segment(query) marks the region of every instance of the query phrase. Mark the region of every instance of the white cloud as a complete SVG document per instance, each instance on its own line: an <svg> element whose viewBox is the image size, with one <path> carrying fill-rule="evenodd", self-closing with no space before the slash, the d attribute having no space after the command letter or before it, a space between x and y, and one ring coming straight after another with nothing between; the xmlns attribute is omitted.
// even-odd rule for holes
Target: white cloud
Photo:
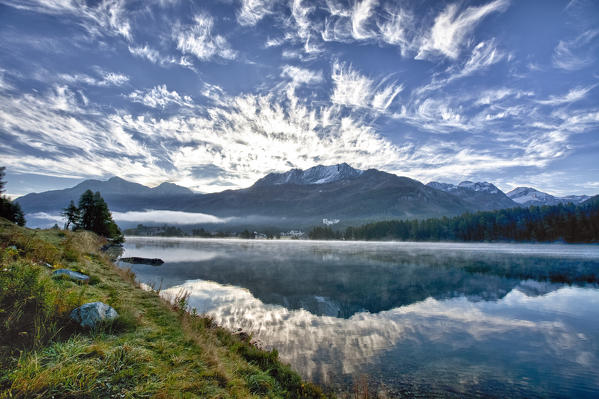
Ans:
<svg viewBox="0 0 599 399"><path fill-rule="evenodd" d="M175 224L181 225L192 224L204 224L225 223L231 219L229 218L221 218L208 214L188 212L163 210L157 210L149 209L144 211L112 212L112 216L116 222L156 223Z"/></svg>
<svg viewBox="0 0 599 399"><path fill-rule="evenodd" d="M265 48L276 47L281 46L284 42L284 40L280 38L269 38L265 43Z"/></svg>
<svg viewBox="0 0 599 399"><path fill-rule="evenodd" d="M310 85L320 83L323 81L323 76L322 71L314 71L307 69L293 66L289 65L284 65L282 68L281 77L291 79L294 85L302 85L300 84Z"/></svg>
<svg viewBox="0 0 599 399"><path fill-rule="evenodd" d="M7 82L6 81L4 78L4 70L0 69L0 91L4 91L13 90L14 88L12 85Z"/></svg>
<svg viewBox="0 0 599 399"><path fill-rule="evenodd" d="M348 375L363 373L360 366L385 357L380 354L388 353L390 348L404 346L413 350L414 355L431 343L455 342L455 335L460 337L459 347L466 342L482 343L489 346L508 337L531 335L539 338L532 340L513 340L511 351L524 354L534 352L536 345L559 342L550 352L552 364L558 364L564 356L572 359L585 358L597 362L597 355L583 337L594 331L588 327L583 330L577 324L563 323L559 316L548 318L535 317L540 312L544 315L568 314L576 320L588 317L584 312L592 309L595 318L599 297L595 290L572 287L562 287L544 295L530 296L526 294L526 285L547 288L541 283L527 282L513 289L500 299L489 301L473 300L462 296L445 299L429 297L424 300L377 313L359 312L348 318L315 315L303 309L292 310L282 306L263 303L247 289L203 280L193 280L160 291L163 297L172 301L181 291L189 293L189 305L199 313L207 313L221 326L233 330L241 326L255 337L273 347L279 348L282 359L305 372L309 378L324 380L330 376L331 370ZM487 371L472 366L469 371L474 381L485 381ZM334 309L340 305L330 298L322 299ZM445 370L454 363L444 363L440 366ZM452 357L457 347L449 347ZM589 307L580 307L577 303L586 303ZM445 247L441 246L436 251L445 252ZM563 371L568 372L568 365L564 365ZM592 381L585 386L594 386ZM514 317L515 309L520 311ZM328 364L323 365L323 357Z"/></svg>
<svg viewBox="0 0 599 399"><path fill-rule="evenodd" d="M289 5L291 16L285 16L280 18L281 23L286 29L284 40L296 44L301 44L304 55L298 57L303 60L313 60L324 51L319 40L319 35L317 27L310 18L311 15L316 9L311 2L304 0L290 0Z"/></svg>
<svg viewBox="0 0 599 399"><path fill-rule="evenodd" d="M219 98L209 107L194 107L193 112L179 113L166 118L157 118L146 115L132 115L123 110L108 111L103 107L100 113L92 102L86 106L75 92L64 86L58 86L44 94L25 94L18 96L4 96L0 98L0 118L3 122L2 131L10 139L2 144L3 162L16 173L38 173L44 171L52 175L82 178L111 176L116 173L127 179L150 185L167 180L205 192L248 186L270 171L284 171L293 167L308 168L318 163L335 164L351 160L356 167L385 166L390 160L402 158L402 151L377 134L372 127L341 112L336 106L310 108L291 91L283 92L284 98L277 95L254 95L228 96L216 87L207 88L206 95ZM172 100L191 103L190 99L159 86L147 92L141 92L137 95L149 104L158 107ZM219 173L206 177L196 171L203 165L208 165Z"/></svg>
<svg viewBox="0 0 599 399"><path fill-rule="evenodd" d="M500 61L504 58L504 54L498 50L493 40L485 42L481 42L475 46L470 57L459 72L456 77L462 77L470 75L478 71L486 68Z"/></svg>
<svg viewBox="0 0 599 399"><path fill-rule="evenodd" d="M437 16L431 30L423 40L416 58L419 59L426 59L437 54L441 54L452 59L457 59L459 55L464 42L468 39L470 34L481 21L489 14L505 10L510 2L506 0L497 0L478 7L472 6L459 13L459 4L451 4L446 7L444 11Z"/></svg>
<svg viewBox="0 0 599 399"><path fill-rule="evenodd" d="M334 86L331 96L331 102L335 104L353 107L368 108L378 111L383 111L387 110L397 95L403 90L403 86L395 83L391 83L382 88L382 82L377 85L374 84L373 80L361 74L350 66L335 62L332 67L332 79Z"/></svg>
<svg viewBox="0 0 599 399"><path fill-rule="evenodd" d="M367 24L373 13L373 9L378 4L378 0L364 0L355 3L351 17L352 35L356 40L360 40L372 38L377 34L367 28Z"/></svg>
<svg viewBox="0 0 599 399"><path fill-rule="evenodd" d="M291 12L292 20L295 24L299 38L304 40L308 40L310 36L311 26L311 22L308 16L316 9L313 7L305 6L306 0L292 0L291 5Z"/></svg>
<svg viewBox="0 0 599 399"><path fill-rule="evenodd" d="M157 50L153 49L146 44L143 46L129 46L128 48L130 53L138 57L145 58L149 60L153 63L157 63L161 61L162 58Z"/></svg>
<svg viewBox="0 0 599 399"><path fill-rule="evenodd" d="M575 102L581 100L586 97L587 93L592 90L595 86L594 85L589 87L579 87L571 89L567 94L560 96L551 96L545 100L537 100L538 103L545 105L558 105Z"/></svg>
<svg viewBox="0 0 599 399"><path fill-rule="evenodd" d="M101 34L116 35L121 36L128 41L132 41L131 26L128 17L129 13L126 8L125 4L125 0L103 0L96 2L93 6L89 6L84 2L68 0L49 1L41 0L23 0L16 2L9 2L8 5L16 8L54 15L72 15L82 19L81 26L94 36Z"/></svg>
<svg viewBox="0 0 599 399"><path fill-rule="evenodd" d="M136 90L130 93L127 97L132 101L141 103L149 107L156 108L164 108L171 104L175 104L179 106L193 107L193 100L188 96L182 96L175 91L168 91L166 85L159 85L151 89L142 91L143 90Z"/></svg>
<svg viewBox="0 0 599 399"><path fill-rule="evenodd" d="M599 35L599 30L590 30L583 33L574 39L569 41L565 40L560 40L554 51L552 59L554 67L570 71L578 70L590 66L594 62L595 58L589 50L585 48Z"/></svg>
<svg viewBox="0 0 599 399"><path fill-rule="evenodd" d="M377 38L378 32L373 29L375 24L375 8L378 4L378 0L368 0L356 1L351 8L346 8L345 5L339 4L332 0L327 1L327 2L327 10L331 15L326 20L324 24L324 29L319 33L323 40L328 41L332 41L349 42L353 40L360 40L362 41Z"/></svg>
<svg viewBox="0 0 599 399"><path fill-rule="evenodd" d="M299 59L301 58L301 54L297 51L291 50L283 50L282 53L282 57L285 59Z"/></svg>
<svg viewBox="0 0 599 399"><path fill-rule="evenodd" d="M162 66L173 65L177 65L194 70L195 70L192 63L189 58L190 57L184 56L176 57L163 55L157 50L148 46L146 43L144 46L137 46L139 47L131 46L128 47L129 52L134 56L146 59L155 64Z"/></svg>
<svg viewBox="0 0 599 399"><path fill-rule="evenodd" d="M493 89L489 89L484 91L477 96L478 98L474 103L474 105L489 105L494 104L502 100L512 97L519 99L523 97L529 97L534 95L534 93L530 91L517 90L509 88L503 87L504 88Z"/></svg>
<svg viewBox="0 0 599 399"><path fill-rule="evenodd" d="M459 79L467 77L485 69L504 59L504 54L496 48L494 40L490 40L485 42L481 42L475 46L470 57L460 64L453 65L447 69L444 73L435 75L429 83L413 90L413 96L416 100L420 100L428 93L437 91L442 88Z"/></svg>
<svg viewBox="0 0 599 399"><path fill-rule="evenodd" d="M86 74L62 74L58 75L59 79L66 83L72 84L72 85L76 84L81 83L92 86L121 86L129 81L129 77L123 74L110 72L105 72L101 70L98 70L99 78L92 77Z"/></svg>
<svg viewBox="0 0 599 399"><path fill-rule="evenodd" d="M109 73L104 74L103 80L102 81L100 85L108 85L119 86L129 81L129 77L123 74L109 72Z"/></svg>
<svg viewBox="0 0 599 399"><path fill-rule="evenodd" d="M156 166L154 156L144 145L133 138L131 133L124 130L122 126L116 124L113 116L98 112L91 106L85 106L84 102L78 99L77 94L65 86L55 86L50 90L41 94L23 94L19 96L5 96L0 99L0 118L3 122L2 127L3 133L19 146L29 150L17 151L4 149L3 160L16 173L38 173L42 171L52 176L65 177L84 177L114 175L115 170L124 170L130 179L141 181L151 174L162 177L160 181L169 179L167 173Z"/></svg>
<svg viewBox="0 0 599 399"><path fill-rule="evenodd" d="M413 44L409 37L409 31L413 29L413 16L403 9L399 8L395 9L387 9L387 14L386 18L382 19L378 22L378 27L380 32L381 40L385 43L393 45L400 46L402 55L406 55L408 50L412 48Z"/></svg>
<svg viewBox="0 0 599 399"><path fill-rule="evenodd" d="M241 0L241 7L237 13L237 20L240 25L245 26L253 26L257 24L261 19L272 12L271 10L274 4L274 0Z"/></svg>
<svg viewBox="0 0 599 399"><path fill-rule="evenodd" d="M204 14L199 14L194 17L194 23L190 25L186 25L176 24L173 30L173 36L177 44L177 48L185 54L191 54L203 61L207 61L217 57L229 60L237 58L237 52L233 50L227 40L222 36L217 34L213 34L214 21L211 16Z"/></svg>
<svg viewBox="0 0 599 399"><path fill-rule="evenodd" d="M26 214L26 218L30 218L47 220L51 222L58 223L63 223L66 221L64 217L60 215L45 213L47 212L38 212L34 213Z"/></svg>

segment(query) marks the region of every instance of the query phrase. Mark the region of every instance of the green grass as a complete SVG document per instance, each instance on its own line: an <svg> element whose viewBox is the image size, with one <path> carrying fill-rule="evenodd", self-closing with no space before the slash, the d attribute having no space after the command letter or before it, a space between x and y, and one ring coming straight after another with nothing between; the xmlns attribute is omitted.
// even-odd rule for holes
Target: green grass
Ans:
<svg viewBox="0 0 599 399"><path fill-rule="evenodd" d="M280 362L276 351L268 352L255 347L217 326L209 318L185 312L185 297L173 305L162 300L156 293L139 289L131 273L117 268L99 249L103 241L92 233L24 229L0 218L0 398L63 398L86 397L94 398L117 397L129 398L168 397L235 398L258 397L281 398L326 398L320 388L304 381L288 366ZM82 329L67 318L71 309L91 301L102 301L114 307L120 316L116 321L103 325L92 331ZM90 284L82 284L59 278L54 280L46 263L56 268L65 267L87 274L91 277Z"/></svg>

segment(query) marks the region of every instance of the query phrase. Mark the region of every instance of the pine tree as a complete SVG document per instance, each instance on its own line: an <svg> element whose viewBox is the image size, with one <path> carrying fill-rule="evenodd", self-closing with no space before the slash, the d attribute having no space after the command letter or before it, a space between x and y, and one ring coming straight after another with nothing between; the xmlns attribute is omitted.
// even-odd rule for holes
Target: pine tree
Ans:
<svg viewBox="0 0 599 399"><path fill-rule="evenodd" d="M69 205L63 209L61 215L67 219L65 225L65 230L68 230L71 225L75 228L79 224L80 214L79 210L72 199L71 200Z"/></svg>
<svg viewBox="0 0 599 399"><path fill-rule="evenodd" d="M93 231L94 205L94 193L90 190L86 190L81 196L79 200L78 207L80 217L76 228L86 230Z"/></svg>
<svg viewBox="0 0 599 399"><path fill-rule="evenodd" d="M78 216L74 227L77 229L89 230L105 237L112 239L113 242L120 243L124 241L123 235L113 219L107 204L99 192L93 193L90 189L81 194L77 210ZM64 210L70 209L72 203Z"/></svg>

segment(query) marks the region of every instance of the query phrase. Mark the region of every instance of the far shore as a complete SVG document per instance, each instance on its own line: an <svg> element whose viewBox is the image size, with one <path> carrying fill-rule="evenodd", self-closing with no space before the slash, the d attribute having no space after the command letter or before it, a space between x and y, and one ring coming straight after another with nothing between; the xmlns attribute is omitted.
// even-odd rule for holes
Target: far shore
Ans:
<svg viewBox="0 0 599 399"><path fill-rule="evenodd" d="M214 238L202 237L173 237L151 236L125 236L126 241L186 241L190 242L197 241L243 244L257 243L271 245L279 243L305 245L334 245L338 246L367 245L392 246L407 249L428 249L435 247L442 249L457 251L484 251L493 252L537 254L547 256L583 256L591 258L599 258L599 244L590 244L568 243L561 242L555 243L500 242L448 242L416 241L375 241L341 240L318 240L285 238L277 239L245 239L237 237ZM571 252L575 248L583 251ZM563 249L567 249L569 253L564 253Z"/></svg>

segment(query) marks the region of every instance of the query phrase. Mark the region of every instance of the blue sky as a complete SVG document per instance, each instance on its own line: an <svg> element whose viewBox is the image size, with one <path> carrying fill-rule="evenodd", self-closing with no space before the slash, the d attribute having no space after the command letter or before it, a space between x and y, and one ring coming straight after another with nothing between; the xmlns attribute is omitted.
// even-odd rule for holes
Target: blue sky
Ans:
<svg viewBox="0 0 599 399"><path fill-rule="evenodd" d="M221 0L194 2L179 0L134 1L114 0L0 1L0 164L7 166L8 193L15 195L70 186L86 178L106 178L115 175L150 186L167 180L203 192L246 187L268 172L346 162L359 169L375 168L422 180L456 183L463 180L490 181L507 191L518 186L531 186L555 194L595 194L599 192L599 2L591 0L569 1L395 1Z"/></svg>

